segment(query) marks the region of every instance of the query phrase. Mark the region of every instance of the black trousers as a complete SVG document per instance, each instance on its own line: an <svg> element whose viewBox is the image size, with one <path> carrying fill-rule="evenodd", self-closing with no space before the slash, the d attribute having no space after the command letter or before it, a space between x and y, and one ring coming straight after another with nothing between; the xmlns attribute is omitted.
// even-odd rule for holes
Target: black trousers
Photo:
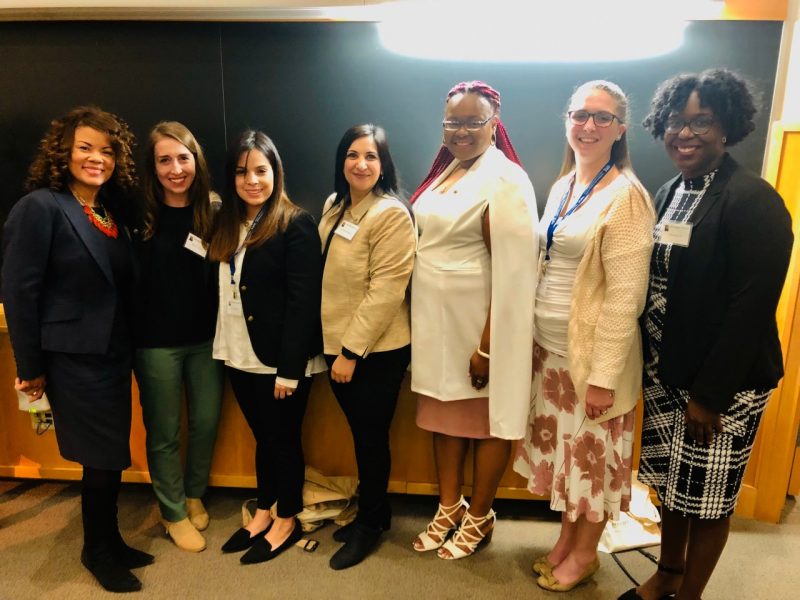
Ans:
<svg viewBox="0 0 800 600"><path fill-rule="evenodd" d="M387 489L391 466L391 459L389 443L389 430L396 406L399 390L410 360L410 345L395 350L371 353L365 359L359 359L351 381L343 384L330 381L332 390L346 417L352 433L359 476L359 511L357 519L374 528L384 528L391 516L387 495ZM337 356L325 355L327 365L331 366Z"/></svg>
<svg viewBox="0 0 800 600"><path fill-rule="evenodd" d="M227 371L238 404L256 440L255 468L257 484L258 508L268 510L277 501L277 516L284 518L295 516L303 510L302 492L304 480L304 461L302 443L302 424L312 379L302 377L293 395L281 400L274 399L275 375L254 374L227 367Z"/></svg>

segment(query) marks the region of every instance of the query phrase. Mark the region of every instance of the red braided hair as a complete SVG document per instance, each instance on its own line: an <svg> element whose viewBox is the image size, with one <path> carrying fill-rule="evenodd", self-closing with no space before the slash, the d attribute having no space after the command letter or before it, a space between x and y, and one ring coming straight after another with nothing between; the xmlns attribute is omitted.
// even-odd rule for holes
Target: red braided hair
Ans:
<svg viewBox="0 0 800 600"><path fill-rule="evenodd" d="M457 94L475 93L485 98L491 105L495 113L499 112L501 104L499 92L484 82L477 80L458 83L447 93L447 101ZM409 199L409 203L414 203L419 196L441 175L454 158L451 153L443 143L426 177ZM496 132L496 145L509 160L521 166L521 162L512 144L505 127L498 117Z"/></svg>

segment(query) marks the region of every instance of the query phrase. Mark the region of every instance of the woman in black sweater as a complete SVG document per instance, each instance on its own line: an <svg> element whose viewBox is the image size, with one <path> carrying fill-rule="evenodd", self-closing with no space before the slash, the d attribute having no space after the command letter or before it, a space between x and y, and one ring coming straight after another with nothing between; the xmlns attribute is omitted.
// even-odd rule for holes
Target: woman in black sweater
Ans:
<svg viewBox="0 0 800 600"><path fill-rule="evenodd" d="M199 532L208 526L208 515L201 501L206 489L218 424L223 386L222 364L212 358L212 344L217 306L215 272L205 256L214 213L210 199L209 175L202 149L190 131L179 122L161 122L150 131L144 174L145 223L136 243L141 272L135 367L147 436L146 445L150 474L166 531L180 549L197 552L205 548L205 540ZM180 459L181 387L186 391L188 427L185 469Z"/></svg>

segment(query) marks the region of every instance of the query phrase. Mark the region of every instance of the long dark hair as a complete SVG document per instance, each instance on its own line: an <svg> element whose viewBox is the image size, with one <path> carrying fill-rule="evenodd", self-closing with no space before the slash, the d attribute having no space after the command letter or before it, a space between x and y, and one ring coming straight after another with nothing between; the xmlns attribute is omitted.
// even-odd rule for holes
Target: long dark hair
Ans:
<svg viewBox="0 0 800 600"><path fill-rule="evenodd" d="M335 162L334 181L334 188L336 195L333 205L337 205L349 195L350 187L345 177L343 168L348 150L354 141L363 137L371 137L376 146L381 164L381 175L373 189L375 193L398 196L398 184L396 170L390 153L388 141L385 130L380 126L369 123L352 126L344 133L337 147Z"/></svg>
<svg viewBox="0 0 800 600"><path fill-rule="evenodd" d="M246 218L245 205L236 192L236 169L241 156L254 150L262 152L269 162L273 172L273 190L266 202L266 212L245 246L250 247L258 246L277 233L285 231L292 219L302 210L288 198L284 188L284 172L280 156L272 140L263 132L256 130L244 131L229 150L225 173L225 192L216 222L208 253L210 259L222 262L228 261L239 245L240 225Z"/></svg>
<svg viewBox="0 0 800 600"><path fill-rule="evenodd" d="M171 138L186 147L195 159L195 177L188 191L189 201L193 208L193 232L205 241L209 241L214 215L209 197L210 191L210 176L203 150L190 130L184 125L175 121L164 121L155 125L150 131L145 154L145 169L142 176L144 192L144 219L145 225L143 235L144 239L151 238L157 227L158 210L159 204L163 202L164 190L156 175L155 154L155 146L162 138Z"/></svg>

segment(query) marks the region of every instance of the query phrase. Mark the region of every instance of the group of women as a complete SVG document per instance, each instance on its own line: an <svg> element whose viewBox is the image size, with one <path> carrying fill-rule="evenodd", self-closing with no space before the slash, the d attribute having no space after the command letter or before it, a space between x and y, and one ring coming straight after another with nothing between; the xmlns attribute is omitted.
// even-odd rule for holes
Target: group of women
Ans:
<svg viewBox="0 0 800 600"><path fill-rule="evenodd" d="M263 131L245 131L230 149L221 204L214 201L202 149L187 128L176 122L159 123L150 133L143 176L143 219L130 213L136 180L131 156L132 136L122 119L94 107L82 107L53 122L29 173L28 195L15 205L5 224L3 278L6 314L18 369L17 388L35 399L48 390L61 455L82 464L83 563L107 590L132 592L142 586L131 570L152 562L153 556L126 546L115 516L121 470L129 466L130 372L136 373L147 434L148 463L165 528L179 548L202 551L208 514L202 504L216 435L224 369L256 442L257 511L223 546L223 552L242 552L242 564L270 561L299 539L304 469L301 428L313 373L325 371L352 432L360 481L358 517L333 535L342 545L329 560L332 569L350 568L372 553L392 521L386 492L391 464L388 436L401 382L410 361L419 427L431 431L439 486L439 509L412 547L447 560L466 558L491 539L496 517L491 505L510 456L529 488L562 514L560 534L550 551L533 561L539 587L564 592L591 578L599 567L596 547L606 521L629 509L635 405L644 386L645 416L639 477L658 491L663 513L662 557L654 576L621 598L699 598L724 547L742 476L766 400L782 375L782 358L774 315L792 248L791 222L780 197L767 183L738 166L726 151L753 130L754 101L745 81L726 70L674 77L658 88L644 123L681 173L651 198L633 172L628 152L629 107L623 90L606 80L584 83L571 95L565 116L565 160L539 220L533 189L500 118L500 94L482 81L463 82L450 90L445 103L442 146L428 174L407 204L402 198L384 130L376 125L358 125L345 132L336 151L333 192L318 222L288 198L279 151ZM185 385L189 423L185 468L180 457L180 386ZM462 496L465 458L473 446L471 501Z"/></svg>

